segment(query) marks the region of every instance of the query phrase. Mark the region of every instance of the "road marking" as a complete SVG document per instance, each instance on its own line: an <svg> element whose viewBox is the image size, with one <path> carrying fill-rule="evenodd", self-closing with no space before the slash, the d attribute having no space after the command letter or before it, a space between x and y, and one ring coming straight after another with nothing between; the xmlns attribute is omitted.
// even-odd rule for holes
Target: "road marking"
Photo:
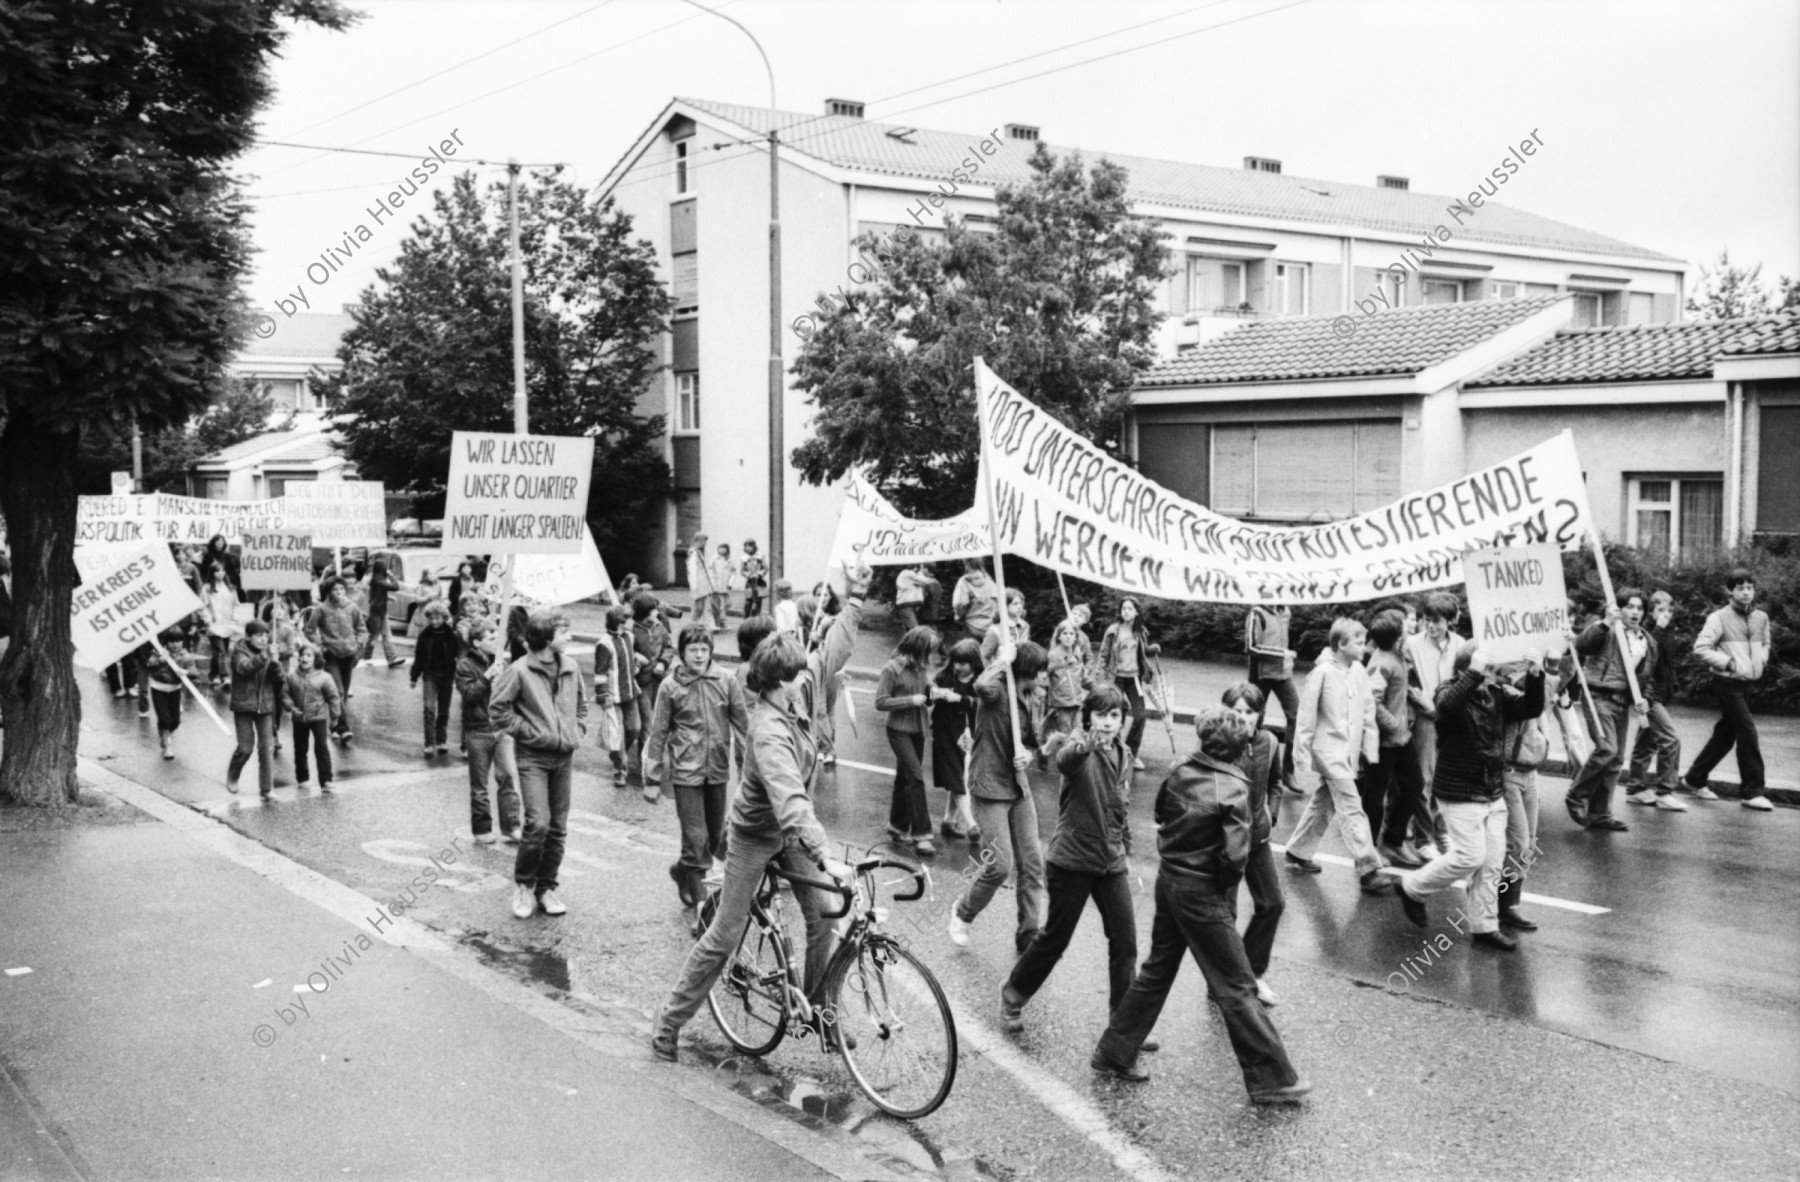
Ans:
<svg viewBox="0 0 1800 1182"><path fill-rule="evenodd" d="M1610 913L1608 908L1526 892L1521 897L1521 903L1529 903L1566 910L1579 914L1592 916ZM1324 853L1316 853L1312 859L1317 862L1354 868L1355 864L1352 858ZM1404 871L1397 867L1385 867L1383 872L1392 877L1398 877ZM1285 844L1271 843L1271 848L1277 852L1286 853ZM1468 880L1464 879L1457 884L1467 890Z"/></svg>
<svg viewBox="0 0 1800 1182"><path fill-rule="evenodd" d="M16 967L4 970L6 977L16 977L32 973L33 969L29 967Z"/></svg>

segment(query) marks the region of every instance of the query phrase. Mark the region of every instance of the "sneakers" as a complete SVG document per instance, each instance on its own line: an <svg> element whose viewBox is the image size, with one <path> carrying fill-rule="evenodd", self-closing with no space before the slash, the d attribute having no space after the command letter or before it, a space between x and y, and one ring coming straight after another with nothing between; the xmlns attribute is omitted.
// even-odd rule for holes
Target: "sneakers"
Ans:
<svg viewBox="0 0 1800 1182"><path fill-rule="evenodd" d="M669 1063L678 1063L678 1033L661 1026L659 1022L651 1042L651 1049L654 1057Z"/></svg>
<svg viewBox="0 0 1800 1182"><path fill-rule="evenodd" d="M402 657L387 662L387 667L391 669L398 669L406 665L409 659Z"/></svg>
<svg viewBox="0 0 1800 1182"><path fill-rule="evenodd" d="M1666 811L1689 811L1689 806L1678 798L1671 792L1657 797L1655 803L1658 809Z"/></svg>
<svg viewBox="0 0 1800 1182"><path fill-rule="evenodd" d="M507 844L516 845L520 844L522 840L522 826L516 826L511 829L504 832L502 836L504 840Z"/></svg>
<svg viewBox="0 0 1800 1182"><path fill-rule="evenodd" d="M1647 788L1629 794L1625 797L1629 802L1637 805L1654 806L1658 803L1658 798L1654 789Z"/></svg>
<svg viewBox="0 0 1800 1182"><path fill-rule="evenodd" d="M967 947L970 941L971 924L961 918L953 907L949 916L948 927L948 936L952 943L959 947Z"/></svg>
<svg viewBox="0 0 1800 1182"><path fill-rule="evenodd" d="M1500 951L1510 952L1517 950L1518 944L1515 939L1499 931L1475 933L1472 937L1472 944Z"/></svg>
<svg viewBox="0 0 1800 1182"><path fill-rule="evenodd" d="M1007 1033L1021 1033L1025 1027L1022 1011L1022 1003L1016 1004L1011 1001L1011 992L1009 986L1003 983L1000 988L999 1012L1001 1030Z"/></svg>
<svg viewBox="0 0 1800 1182"><path fill-rule="evenodd" d="M536 900L546 914L554 917L566 914L568 909L553 890L545 890Z"/></svg>
<svg viewBox="0 0 1800 1182"><path fill-rule="evenodd" d="M1773 811L1774 806L1765 795L1760 794L1741 801L1742 807L1761 811Z"/></svg>
<svg viewBox="0 0 1800 1182"><path fill-rule="evenodd" d="M432 744L427 743L423 745L422 752L423 757L428 759L431 758L436 750Z"/></svg>
<svg viewBox="0 0 1800 1182"><path fill-rule="evenodd" d="M935 857L938 852L937 847L929 835L913 838L909 842L911 847L919 857Z"/></svg>
<svg viewBox="0 0 1800 1182"><path fill-rule="evenodd" d="M1146 766L1142 759L1134 756L1133 761L1133 766L1134 770L1146 770Z"/></svg>
<svg viewBox="0 0 1800 1182"><path fill-rule="evenodd" d="M1278 997L1262 978L1255 978L1256 994L1259 1001L1265 1008L1273 1008L1279 1004Z"/></svg>
<svg viewBox="0 0 1800 1182"><path fill-rule="evenodd" d="M235 795L239 792L239 782L237 778L232 777L227 779L226 786L228 792Z"/></svg>
<svg viewBox="0 0 1800 1182"><path fill-rule="evenodd" d="M1702 786L1695 789L1694 794L1696 799L1704 801L1716 801L1722 798L1707 786Z"/></svg>
<svg viewBox="0 0 1800 1182"><path fill-rule="evenodd" d="M1291 1085L1282 1088L1252 1092L1249 1098L1253 1104L1267 1105L1297 1103L1312 1090L1310 1082L1302 1078Z"/></svg>
<svg viewBox="0 0 1800 1182"><path fill-rule="evenodd" d="M320 787L320 792L324 795L330 795L335 794L334 787L334 783L329 781L322 781Z"/></svg>
<svg viewBox="0 0 1800 1182"><path fill-rule="evenodd" d="M162 758L166 760L172 760L175 758L173 753L170 748L169 736L166 734L159 735L159 745Z"/></svg>
<svg viewBox="0 0 1800 1182"><path fill-rule="evenodd" d="M496 835L491 831L486 832L474 835L473 839L475 844L482 845L492 845L496 843L497 839Z"/></svg>
<svg viewBox="0 0 1800 1182"><path fill-rule="evenodd" d="M1419 928L1424 928L1427 922L1428 914L1424 903L1412 897L1401 883L1396 883L1396 892L1407 920Z"/></svg>
<svg viewBox="0 0 1800 1182"><path fill-rule="evenodd" d="M1094 1071L1109 1075L1119 1080L1137 1083L1145 1082L1150 1078L1149 1073L1134 1065L1122 1065L1105 1058L1097 1049L1090 1059L1090 1066Z"/></svg>
<svg viewBox="0 0 1800 1182"><path fill-rule="evenodd" d="M522 884L515 884L512 902L512 912L517 919L530 919L535 914L537 901L532 888Z"/></svg>

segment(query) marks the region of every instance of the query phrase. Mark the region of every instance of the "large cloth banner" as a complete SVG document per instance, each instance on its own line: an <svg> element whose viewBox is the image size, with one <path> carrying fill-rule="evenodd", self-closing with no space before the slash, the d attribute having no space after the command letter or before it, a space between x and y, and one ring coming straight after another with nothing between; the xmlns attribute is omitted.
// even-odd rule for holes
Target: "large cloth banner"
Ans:
<svg viewBox="0 0 1800 1182"><path fill-rule="evenodd" d="M1549 542L1564 550L1578 549L1588 540L1590 515L1572 435L1567 432L1515 457L1434 489L1417 492L1365 515L1306 527L1265 526L1225 517L1170 492L1077 434L1006 385L977 359L975 369L988 475L992 482L999 549L1064 573L1113 587L1175 600L1298 604L1366 600L1462 583L1462 554L1472 549Z"/></svg>
<svg viewBox="0 0 1800 1182"><path fill-rule="evenodd" d="M314 546L325 548L385 546L388 542L384 487L381 481L345 481L293 481L286 486L287 528L309 534Z"/></svg>
<svg viewBox="0 0 1800 1182"><path fill-rule="evenodd" d="M155 541L202 547L213 535L224 535L229 543L240 541L245 530L280 530L288 526L285 497L259 501L212 500L168 494L121 496L83 496L78 498L76 545L128 550Z"/></svg>
<svg viewBox="0 0 1800 1182"><path fill-rule="evenodd" d="M991 554L985 511L979 495L975 507L946 520L931 521L907 518L858 474L850 478L828 565L851 567L859 560L868 565L933 563Z"/></svg>

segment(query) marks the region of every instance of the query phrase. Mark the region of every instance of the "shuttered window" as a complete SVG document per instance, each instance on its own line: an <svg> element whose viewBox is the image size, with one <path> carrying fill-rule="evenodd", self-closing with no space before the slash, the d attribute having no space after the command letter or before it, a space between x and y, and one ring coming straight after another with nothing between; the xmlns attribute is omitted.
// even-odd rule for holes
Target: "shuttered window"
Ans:
<svg viewBox="0 0 1800 1182"><path fill-rule="evenodd" d="M1379 421L1220 425L1213 429L1211 508L1224 515L1276 520L1313 521L1341 518L1372 510L1398 498L1402 427L1396 419Z"/></svg>
<svg viewBox="0 0 1800 1182"><path fill-rule="evenodd" d="M698 307L698 280L697 251L673 256L673 276L672 291L676 311L686 311Z"/></svg>

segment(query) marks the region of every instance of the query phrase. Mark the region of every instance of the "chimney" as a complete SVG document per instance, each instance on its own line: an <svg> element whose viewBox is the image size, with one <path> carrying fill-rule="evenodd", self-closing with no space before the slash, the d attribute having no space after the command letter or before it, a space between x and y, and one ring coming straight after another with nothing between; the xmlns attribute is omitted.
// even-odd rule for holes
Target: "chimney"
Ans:
<svg viewBox="0 0 1800 1182"><path fill-rule="evenodd" d="M1377 175L1377 188L1405 191L1409 189L1409 178L1390 175Z"/></svg>
<svg viewBox="0 0 1800 1182"><path fill-rule="evenodd" d="M838 98L827 98L826 103L826 115L831 116L842 116L860 120L864 118L865 104L861 101Z"/></svg>
<svg viewBox="0 0 1800 1182"><path fill-rule="evenodd" d="M1253 156L1245 156L1243 160L1244 170L1281 174L1281 161L1276 159Z"/></svg>
<svg viewBox="0 0 1800 1182"><path fill-rule="evenodd" d="M1010 123L1004 125L1004 134L1006 139L1030 142L1034 142L1040 140L1040 128L1036 126Z"/></svg>

